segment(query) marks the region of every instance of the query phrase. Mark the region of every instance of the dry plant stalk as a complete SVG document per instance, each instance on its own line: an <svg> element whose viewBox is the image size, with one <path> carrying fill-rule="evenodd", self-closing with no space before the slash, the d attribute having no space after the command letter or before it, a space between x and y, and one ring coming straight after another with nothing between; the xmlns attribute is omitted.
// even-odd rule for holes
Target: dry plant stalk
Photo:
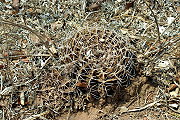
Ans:
<svg viewBox="0 0 180 120"><path fill-rule="evenodd" d="M6 20L4 20L0 18L0 23L6 24L14 26L27 30L31 32L38 37L41 42L48 50L51 55L54 56L54 54L50 49L47 43L49 43L48 39L49 40L50 40L47 36L43 35L42 35L35 30L34 30L27 26L21 24L17 24Z"/></svg>

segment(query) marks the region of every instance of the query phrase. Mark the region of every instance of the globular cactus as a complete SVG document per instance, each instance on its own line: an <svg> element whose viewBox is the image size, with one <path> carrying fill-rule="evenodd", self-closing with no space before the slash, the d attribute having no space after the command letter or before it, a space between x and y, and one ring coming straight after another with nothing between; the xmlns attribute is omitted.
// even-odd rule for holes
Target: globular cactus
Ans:
<svg viewBox="0 0 180 120"><path fill-rule="evenodd" d="M61 65L62 73L67 81L63 86L64 91L68 91L64 89L69 89L69 93L65 92L63 93L70 95L72 100L74 100L73 104L76 104L77 101L81 102L85 99L90 100L88 99L99 100L100 98L113 97L117 96L121 89L122 88L127 87L130 83L130 79L136 76L137 72L136 67L137 66L136 53L132 50L133 46L127 36L123 36L119 35L115 32L110 30L99 28L85 28L87 29L82 29L77 32L74 36L64 41L62 44L63 47L60 48L60 54L61 58L59 61Z"/></svg>

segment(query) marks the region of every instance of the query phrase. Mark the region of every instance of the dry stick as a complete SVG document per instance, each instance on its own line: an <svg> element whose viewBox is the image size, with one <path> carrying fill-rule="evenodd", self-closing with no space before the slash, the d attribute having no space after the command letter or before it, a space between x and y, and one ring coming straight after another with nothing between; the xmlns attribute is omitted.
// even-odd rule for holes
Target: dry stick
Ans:
<svg viewBox="0 0 180 120"><path fill-rule="evenodd" d="M6 24L19 27L29 31L36 35L43 44L48 50L53 57L55 55L53 53L46 44L44 40L45 39L49 39L47 37L40 35L41 34L27 26L19 24L14 23L9 21L3 20L1 17L0 19L0 23Z"/></svg>
<svg viewBox="0 0 180 120"><path fill-rule="evenodd" d="M48 62L52 57L50 56L45 62L43 66L42 66L38 72L38 75L34 78L30 80L29 80L24 83L16 85L17 86L19 86L26 85L39 78L41 74L42 70Z"/></svg>
<svg viewBox="0 0 180 120"><path fill-rule="evenodd" d="M38 118L45 120L49 120L47 118L43 117L43 115L47 115L49 112L50 111L46 111L44 112L39 114L33 115L27 118L23 119L24 120L34 120Z"/></svg>
<svg viewBox="0 0 180 120"><path fill-rule="evenodd" d="M134 112L138 112L146 109L153 106L160 101L156 101L154 102L149 104L143 107L135 109L129 110L125 112L122 113L125 113Z"/></svg>
<svg viewBox="0 0 180 120"><path fill-rule="evenodd" d="M180 114L180 112L177 110L173 109L173 108L168 106L168 108L172 110L174 112Z"/></svg>
<svg viewBox="0 0 180 120"><path fill-rule="evenodd" d="M132 106L132 103L136 101L139 96L138 94L135 98L134 97L132 101L130 101L130 102L126 107L128 108L131 104Z"/></svg>
<svg viewBox="0 0 180 120"><path fill-rule="evenodd" d="M10 58L25 57L40 57L38 56L43 57L48 57L52 55L46 54L36 54L30 55L32 54L28 54L26 55L20 55L8 56ZM5 59L7 57L0 57L0 59Z"/></svg>
<svg viewBox="0 0 180 120"><path fill-rule="evenodd" d="M155 47L156 43L160 41L160 37L159 26L157 19L153 11L145 0L143 0L150 10L152 14L152 15L154 18L156 24L158 36L158 38L151 46L145 53L146 56L153 47L154 45Z"/></svg>
<svg viewBox="0 0 180 120"><path fill-rule="evenodd" d="M9 80L12 85L11 88L12 86L11 92L13 92L14 84L13 86L12 74L12 70L10 68L10 60L8 59L10 59L8 55L5 59L7 67L5 72L7 75L7 79L9 79ZM8 41L6 41L6 47L8 54L9 52L9 50ZM6 38L7 40L7 35ZM3 91L4 91L4 90L3 89Z"/></svg>
<svg viewBox="0 0 180 120"><path fill-rule="evenodd" d="M161 34L160 36L162 36L168 29L175 21L180 15L180 14L178 14L175 19L171 22Z"/></svg>
<svg viewBox="0 0 180 120"><path fill-rule="evenodd" d="M43 38L42 34L41 36L39 32L38 34L35 30L33 30L30 28L24 25L18 24L8 21L4 20L0 18L0 23L6 24L19 27L29 31L36 35L43 44L48 50L53 57L54 55L47 45L46 44L44 40L45 38L48 39L48 38L44 36ZM35 78L24 83L19 85L15 85L18 86L25 85L33 81L39 77L42 71L42 69L51 58L51 55L46 61L44 65L40 68L40 71L39 71L37 76Z"/></svg>
<svg viewBox="0 0 180 120"><path fill-rule="evenodd" d="M91 11L93 12L89 12L88 14L84 19L81 24L83 25L83 24L91 14L99 12L97 11Z"/></svg>
<svg viewBox="0 0 180 120"><path fill-rule="evenodd" d="M167 27L160 35L161 36L167 31L170 26L174 23L177 18L179 18L180 15L178 15ZM162 45L160 49L152 52L148 52L151 53L157 52L155 53L158 54L158 52L159 52L161 48L163 48L168 45L170 44L170 42L164 45L165 46ZM154 60L156 56L155 54L152 60ZM176 39L173 43L177 42L179 39L177 41ZM165 52L160 55L162 56ZM177 36L177 38L178 38L178 37Z"/></svg>
<svg viewBox="0 0 180 120"><path fill-rule="evenodd" d="M151 60L152 61L154 61L159 58L163 55L169 50L173 47L173 43L175 43L179 41L179 40L178 36L171 44L170 42L160 48L163 48L168 45L170 46L170 48L160 54L158 57L156 56L161 49L158 50L158 51Z"/></svg>

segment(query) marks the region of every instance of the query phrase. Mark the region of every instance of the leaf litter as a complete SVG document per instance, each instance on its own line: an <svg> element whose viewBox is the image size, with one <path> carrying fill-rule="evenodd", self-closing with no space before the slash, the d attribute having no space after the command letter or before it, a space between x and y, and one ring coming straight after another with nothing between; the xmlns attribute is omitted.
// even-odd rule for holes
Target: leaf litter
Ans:
<svg viewBox="0 0 180 120"><path fill-rule="evenodd" d="M1 119L22 119L26 120L39 119L82 119L82 117L89 119L174 119L178 119L180 111L179 102L179 34L179 2L175 0L164 1L164 0L159 1L131 0L133 1L119 0L114 1L106 0L75 0L59 1L55 0L49 1L40 0L38 1L16 0L10 1L0 1L0 37L1 41L0 54L0 79L1 87L0 106L1 104L0 115Z"/></svg>

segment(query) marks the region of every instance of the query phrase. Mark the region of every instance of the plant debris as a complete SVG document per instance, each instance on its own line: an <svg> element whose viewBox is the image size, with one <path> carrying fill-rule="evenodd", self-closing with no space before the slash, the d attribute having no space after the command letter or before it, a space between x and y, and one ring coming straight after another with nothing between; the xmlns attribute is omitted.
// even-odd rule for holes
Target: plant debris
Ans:
<svg viewBox="0 0 180 120"><path fill-rule="evenodd" d="M179 78L180 74L179 44L179 33L180 29L179 18L179 0L153 0L149 1L143 0L116 0L112 1L108 0L67 0L63 1L53 0L40 0L36 1L18 0L0 0L0 120L10 119L15 120L22 119L26 120L39 119L49 120L62 119L74 120L83 118L88 119L151 119L178 119L180 111L179 102L180 98L180 82Z"/></svg>

